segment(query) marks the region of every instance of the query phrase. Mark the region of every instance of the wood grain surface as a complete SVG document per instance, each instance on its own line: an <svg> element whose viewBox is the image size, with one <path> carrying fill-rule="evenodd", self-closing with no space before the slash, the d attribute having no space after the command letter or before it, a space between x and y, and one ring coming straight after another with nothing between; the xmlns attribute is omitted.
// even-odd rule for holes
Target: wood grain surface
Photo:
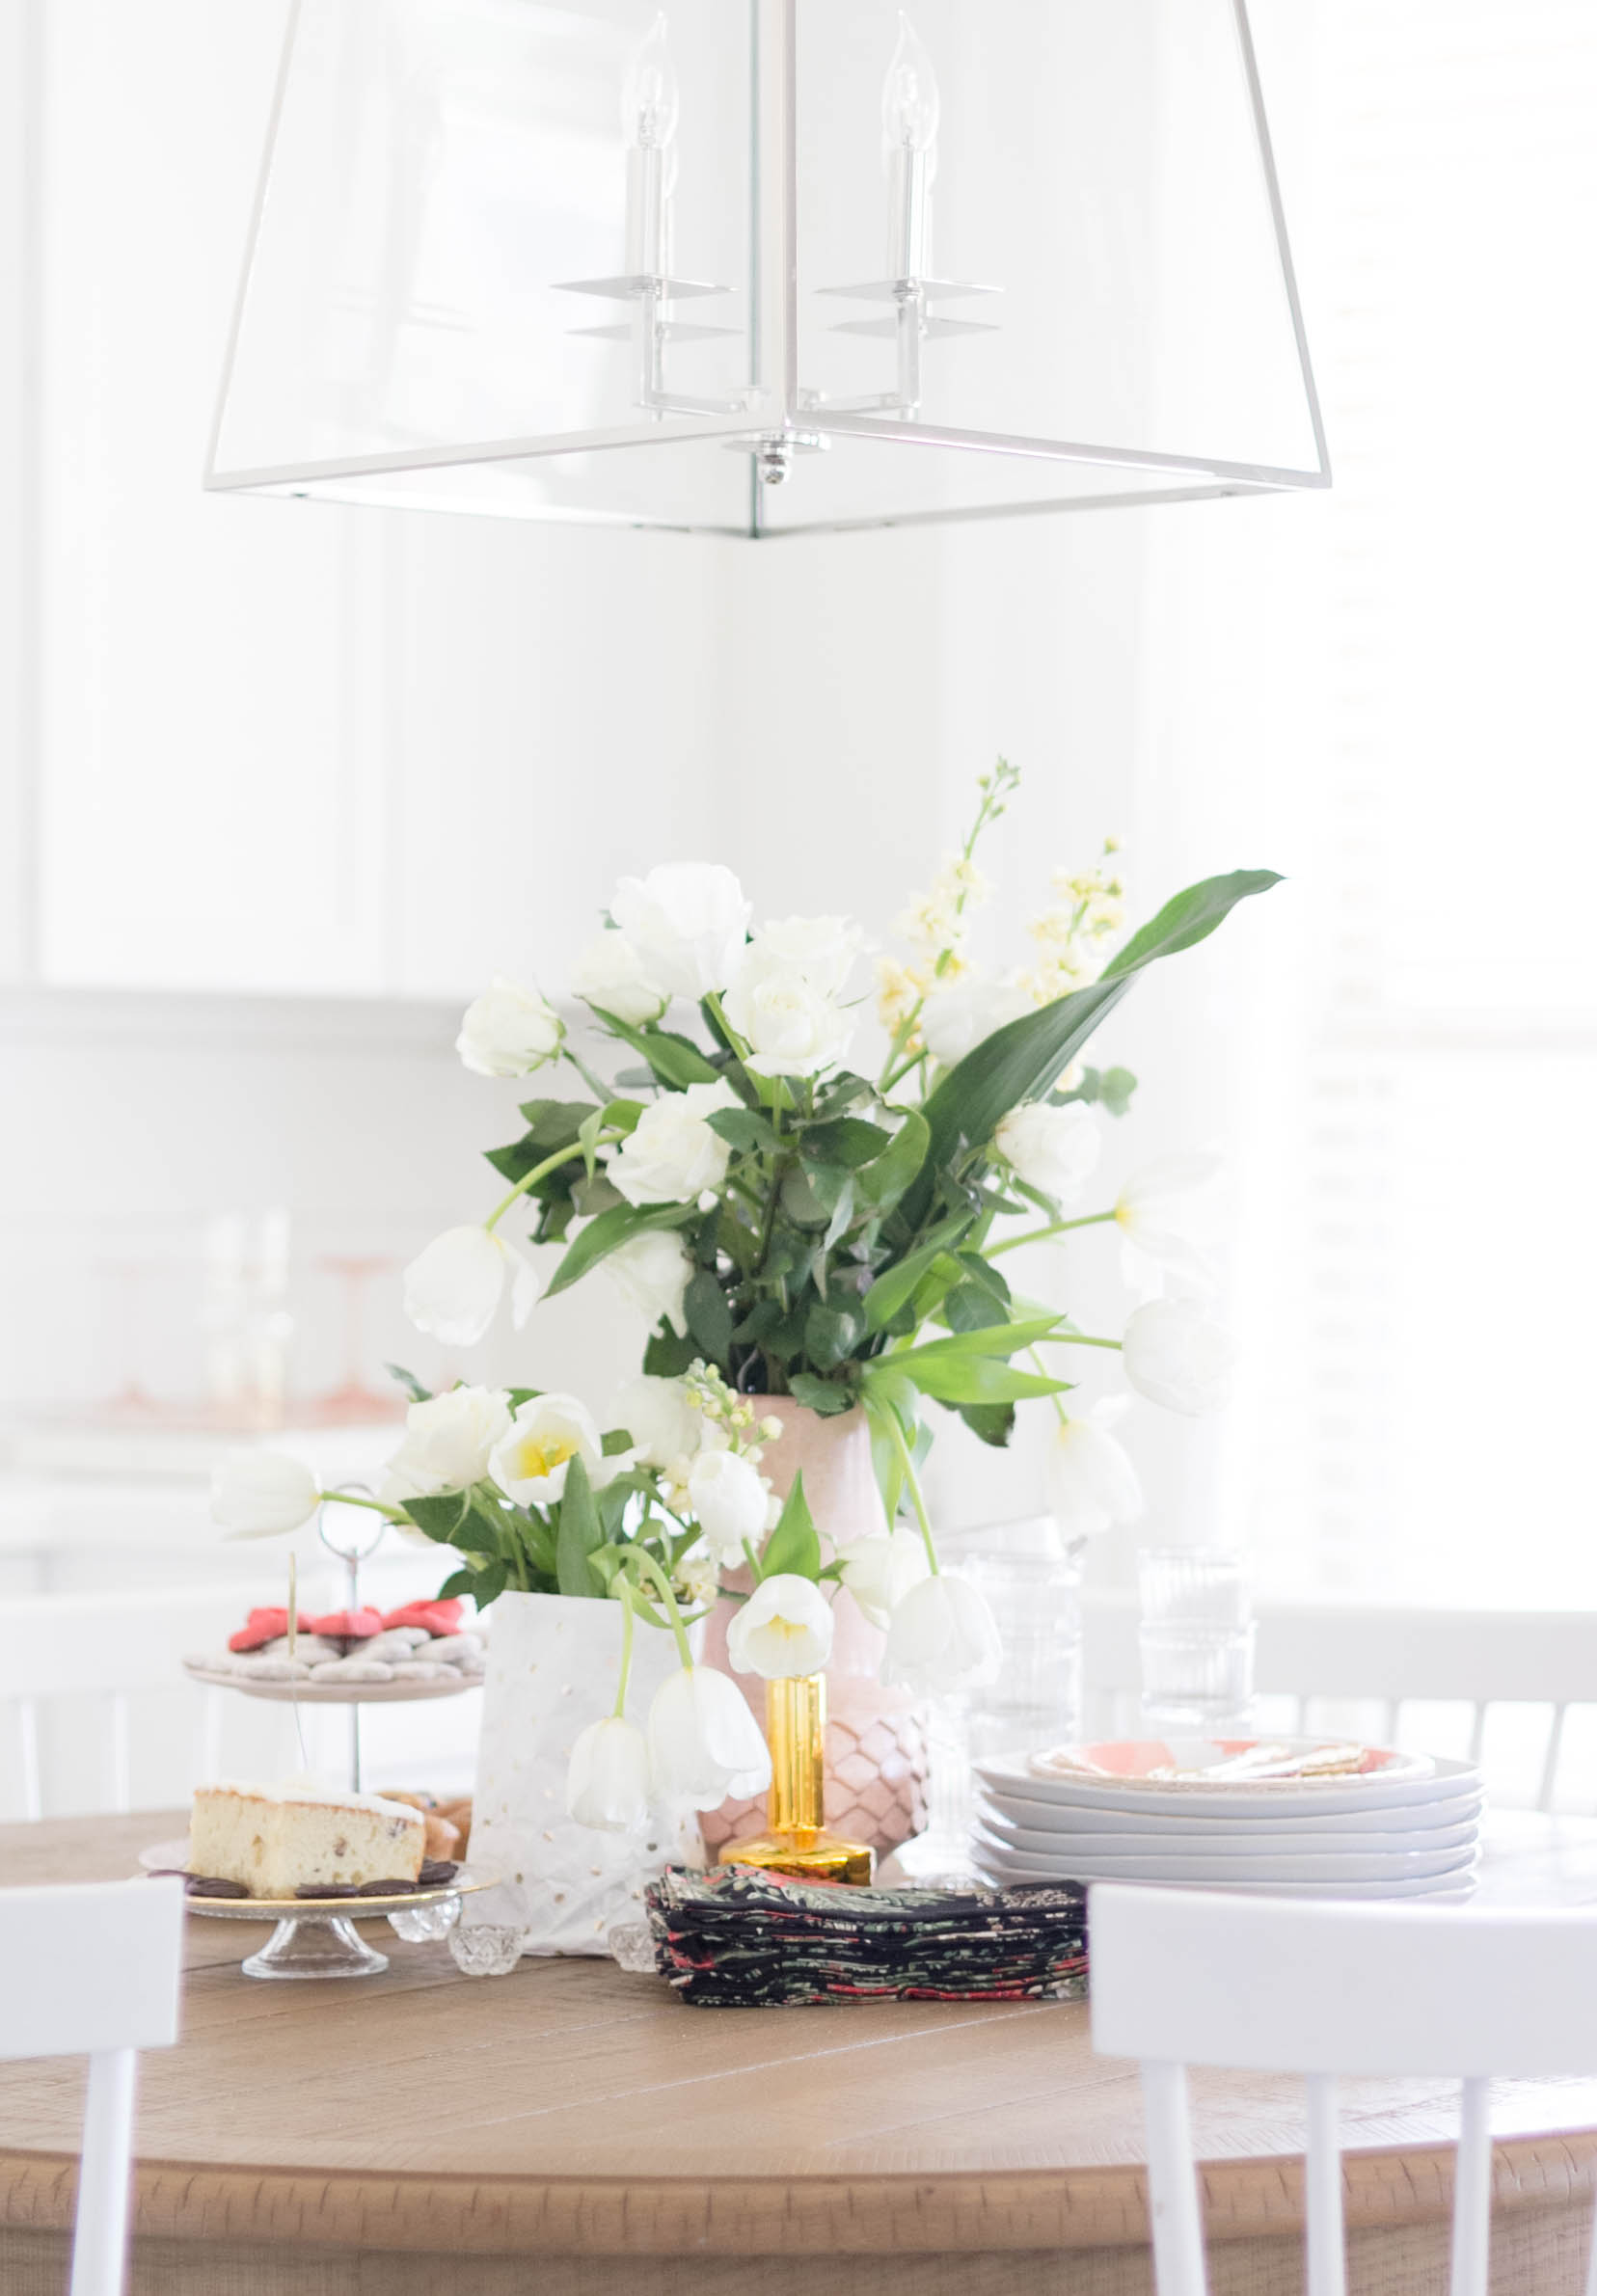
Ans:
<svg viewBox="0 0 1597 2296"><path fill-rule="evenodd" d="M267 1933L247 1923L190 1920L182 2043L141 2061L134 2287L175 2296L407 2296L439 2286L472 2296L523 2287L535 2257L539 2296L810 2286L823 2258L849 2258L847 2286L868 2296L1149 2290L1139 2092L1133 2067L1093 2056L1084 2006L906 2004L723 2012L687 2010L663 1983L591 1960L525 1961L507 1980L463 1980L442 1945L406 1946L371 1926L392 1967L376 1980L255 1984L237 1966ZM1355 2288L1373 2296L1437 2289L1457 2118L1446 2084L1383 2079L1342 2085ZM1300 2287L1302 2094L1292 2079L1198 2072L1193 2096L1218 2291L1256 2296ZM1502 2085L1496 2098L1496 2289L1555 2296L1581 2287L1587 2208L1597 2186L1597 2078ZM0 2286L11 2296L59 2291L83 2088L78 2065L0 2065ZM1597 1903L1597 1823L1529 1819L1498 1823L1483 1893L1499 1902ZM182 1822L149 1816L0 1828L0 1869L8 1881L106 1877L131 1870L136 1850Z"/></svg>

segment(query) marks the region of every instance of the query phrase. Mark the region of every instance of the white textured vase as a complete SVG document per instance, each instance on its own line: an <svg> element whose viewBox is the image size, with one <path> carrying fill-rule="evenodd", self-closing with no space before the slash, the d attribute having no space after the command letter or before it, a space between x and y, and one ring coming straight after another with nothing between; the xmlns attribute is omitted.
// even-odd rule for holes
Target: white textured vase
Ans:
<svg viewBox="0 0 1597 2296"><path fill-rule="evenodd" d="M450 1944L458 1965L470 1974L493 1974L511 1966L520 1955L605 1954L611 1926L636 1918L644 1886L667 1862L700 1862L697 1823L661 1813L639 1836L622 1836L580 1825L565 1811L568 1757L580 1732L613 1710L621 1662L624 1616L618 1601L506 1592L494 1607L469 1856L472 1866L501 1877L494 1887L466 1898ZM628 1714L641 1725L657 1688L680 1663L673 1636L639 1620L635 1629Z"/></svg>

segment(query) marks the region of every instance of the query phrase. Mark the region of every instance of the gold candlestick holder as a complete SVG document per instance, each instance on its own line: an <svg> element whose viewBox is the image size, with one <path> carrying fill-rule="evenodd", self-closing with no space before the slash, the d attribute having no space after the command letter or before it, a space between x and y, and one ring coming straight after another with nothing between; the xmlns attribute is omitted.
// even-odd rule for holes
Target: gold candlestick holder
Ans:
<svg viewBox="0 0 1597 2296"><path fill-rule="evenodd" d="M723 1846L716 1862L743 1864L811 1878L868 1885L874 1877L875 1852L870 1847L829 1833L824 1823L824 1766L826 1698L825 1674L769 1680L766 1687L767 1732L772 1766L766 1832Z"/></svg>

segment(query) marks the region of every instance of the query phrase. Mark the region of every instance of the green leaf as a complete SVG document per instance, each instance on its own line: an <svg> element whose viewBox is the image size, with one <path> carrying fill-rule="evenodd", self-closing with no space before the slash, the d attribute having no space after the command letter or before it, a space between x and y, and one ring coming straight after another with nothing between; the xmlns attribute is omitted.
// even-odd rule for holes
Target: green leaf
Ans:
<svg viewBox="0 0 1597 2296"><path fill-rule="evenodd" d="M871 1162L859 1168L855 1183L861 1199L882 1212L894 1206L924 1166L931 1137L927 1121L919 1111L910 1110L883 1151Z"/></svg>
<svg viewBox="0 0 1597 2296"><path fill-rule="evenodd" d="M1013 1404L968 1404L957 1407L960 1416L981 1441L995 1447L1006 1447L1010 1443L1015 1423L1015 1411Z"/></svg>
<svg viewBox="0 0 1597 2296"><path fill-rule="evenodd" d="M644 1111L644 1103L630 1097L616 1097L608 1102L602 1113L602 1125L628 1134L635 1130Z"/></svg>
<svg viewBox="0 0 1597 2296"><path fill-rule="evenodd" d="M831 1217L822 1241L822 1253L829 1252L849 1228L854 1213L855 1187L853 1177L850 1175L845 1177L844 1183L833 1203Z"/></svg>
<svg viewBox="0 0 1597 2296"><path fill-rule="evenodd" d="M877 1161L891 1144L892 1136L880 1125L853 1118L845 1118L810 1125L799 1135L799 1152L805 1161L837 1164L851 1169Z"/></svg>
<svg viewBox="0 0 1597 2296"><path fill-rule="evenodd" d="M590 1177L585 1176L575 1181L570 1190L571 1203L577 1213L584 1219L598 1216L601 1212L611 1209L627 1201L600 1170Z"/></svg>
<svg viewBox="0 0 1597 2296"><path fill-rule="evenodd" d="M878 1276L865 1295L864 1303L867 1327L874 1333L882 1331L913 1294L937 1258L969 1230L974 1216L968 1212L951 1216L933 1230L921 1247Z"/></svg>
<svg viewBox="0 0 1597 2296"><path fill-rule="evenodd" d="M838 1367L854 1356L865 1335L864 1315L859 1310L830 1303L818 1302L811 1306L805 1320L804 1335L805 1351L814 1364L823 1371Z"/></svg>
<svg viewBox="0 0 1597 2296"><path fill-rule="evenodd" d="M834 1382L806 1373L792 1375L788 1385L793 1397L824 1417L837 1416L852 1409L854 1399L848 1389Z"/></svg>
<svg viewBox="0 0 1597 2296"><path fill-rule="evenodd" d="M509 1578L509 1568L503 1561L493 1561L474 1576L471 1590L479 1611L484 1608L505 1590Z"/></svg>
<svg viewBox="0 0 1597 2296"><path fill-rule="evenodd" d="M964 1333L1003 1325L1009 1321L1008 1306L984 1285L967 1281L957 1285L943 1300L942 1311L952 1330L957 1333Z"/></svg>
<svg viewBox="0 0 1597 2296"><path fill-rule="evenodd" d="M783 1176L779 1199L782 1213L798 1227L825 1229L829 1223L830 1207L822 1201L811 1184L810 1175L802 1169L794 1166Z"/></svg>
<svg viewBox="0 0 1597 2296"><path fill-rule="evenodd" d="M480 1574L469 1568L463 1568L451 1574L439 1588L435 1599L442 1600L472 1594L475 1594Z"/></svg>
<svg viewBox="0 0 1597 2296"><path fill-rule="evenodd" d="M981 1358L1004 1359L1055 1334L1062 1318L1049 1314L1021 1321L1008 1321L996 1326L980 1327L907 1349L896 1349L884 1361L917 1378L919 1364L959 1362Z"/></svg>
<svg viewBox="0 0 1597 2296"><path fill-rule="evenodd" d="M690 1337L666 1330L654 1333L645 1345L641 1367L644 1373L652 1377L672 1378L681 1376L698 1356L699 1350Z"/></svg>
<svg viewBox="0 0 1597 2296"><path fill-rule="evenodd" d="M632 1447L633 1439L629 1431L624 1429L614 1429L605 1433L602 1438L602 1454L608 1458L623 1454Z"/></svg>
<svg viewBox="0 0 1597 2296"><path fill-rule="evenodd" d="M717 1364L726 1364L732 1337L732 1315L726 1297L716 1275L710 1269L700 1269L688 1283L684 1306L690 1334L705 1356Z"/></svg>
<svg viewBox="0 0 1597 2296"><path fill-rule="evenodd" d="M1189 948L1211 933L1239 900L1264 892L1281 879L1271 871L1246 871L1205 880L1176 896L1117 956L1101 979L993 1032L945 1074L924 1106L932 1136L926 1164L903 1202L902 1213L917 1225L932 1206L934 1175L954 1165L961 1142L978 1149L990 1141L998 1124L1013 1106L1043 1095L1129 987L1136 973L1157 959Z"/></svg>
<svg viewBox="0 0 1597 2296"><path fill-rule="evenodd" d="M1008 1403L1065 1391L1068 1384L1040 1374L1017 1371L1007 1363L984 1357L968 1357L914 1365L907 1374L921 1391L937 1401L954 1406Z"/></svg>
<svg viewBox="0 0 1597 2296"><path fill-rule="evenodd" d="M412 1401L420 1402L431 1399L432 1391L423 1387L416 1375L401 1365L387 1362L383 1367L410 1397Z"/></svg>
<svg viewBox="0 0 1597 2296"><path fill-rule="evenodd" d="M1090 1066L1084 1069L1078 1085L1069 1093L1055 1095L1061 1102L1077 1101L1099 1105L1111 1116L1118 1119L1126 1114L1137 1085L1136 1075L1125 1067L1117 1066L1102 1071Z"/></svg>
<svg viewBox="0 0 1597 2296"><path fill-rule="evenodd" d="M818 1581L821 1566L820 1540L803 1489L802 1472L797 1473L781 1515L760 1557L760 1577L767 1578L780 1574L793 1574Z"/></svg>
<svg viewBox="0 0 1597 2296"><path fill-rule="evenodd" d="M523 1146L537 1151L528 1158L528 1163L540 1160L561 1146L577 1140L582 1122L596 1112L595 1104L589 1100L566 1101L544 1097L522 1104L521 1113L528 1127Z"/></svg>
<svg viewBox="0 0 1597 2296"><path fill-rule="evenodd" d="M598 1214L578 1235L567 1250L546 1290L545 1297L552 1297L571 1286L610 1253L647 1231L682 1227L696 1216L693 1205L663 1205L639 1208L624 1203Z"/></svg>
<svg viewBox="0 0 1597 2296"><path fill-rule="evenodd" d="M569 1461L560 1505L556 1549L556 1576L559 1594L574 1597L596 1597L604 1593L603 1581L590 1566L587 1556L603 1543L603 1531L586 1468L579 1454Z"/></svg>
<svg viewBox="0 0 1597 2296"><path fill-rule="evenodd" d="M638 1028L595 1006L595 1016L644 1059L658 1081L677 1090L695 1083L715 1082L720 1072L697 1045L685 1036L656 1027Z"/></svg>
<svg viewBox="0 0 1597 2296"><path fill-rule="evenodd" d="M706 1121L713 1132L738 1149L772 1152L777 1148L777 1137L769 1121L757 1111L748 1109L722 1109L712 1113Z"/></svg>
<svg viewBox="0 0 1597 2296"><path fill-rule="evenodd" d="M448 1545L457 1544L457 1535L469 1520L472 1510L471 1493L467 1491L438 1496L414 1498L405 1502L404 1512L414 1526L434 1542ZM492 1553L496 1551L493 1544L481 1551Z"/></svg>

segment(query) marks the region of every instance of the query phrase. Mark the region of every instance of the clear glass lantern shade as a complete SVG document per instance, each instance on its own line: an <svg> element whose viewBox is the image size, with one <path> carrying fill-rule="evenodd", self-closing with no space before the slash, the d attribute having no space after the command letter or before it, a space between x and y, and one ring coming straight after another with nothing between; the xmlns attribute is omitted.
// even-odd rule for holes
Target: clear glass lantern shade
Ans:
<svg viewBox="0 0 1597 2296"><path fill-rule="evenodd" d="M597 519L755 535L1325 484L1328 475L1241 0L299 0L288 41L207 474L209 486L540 518Z"/></svg>

